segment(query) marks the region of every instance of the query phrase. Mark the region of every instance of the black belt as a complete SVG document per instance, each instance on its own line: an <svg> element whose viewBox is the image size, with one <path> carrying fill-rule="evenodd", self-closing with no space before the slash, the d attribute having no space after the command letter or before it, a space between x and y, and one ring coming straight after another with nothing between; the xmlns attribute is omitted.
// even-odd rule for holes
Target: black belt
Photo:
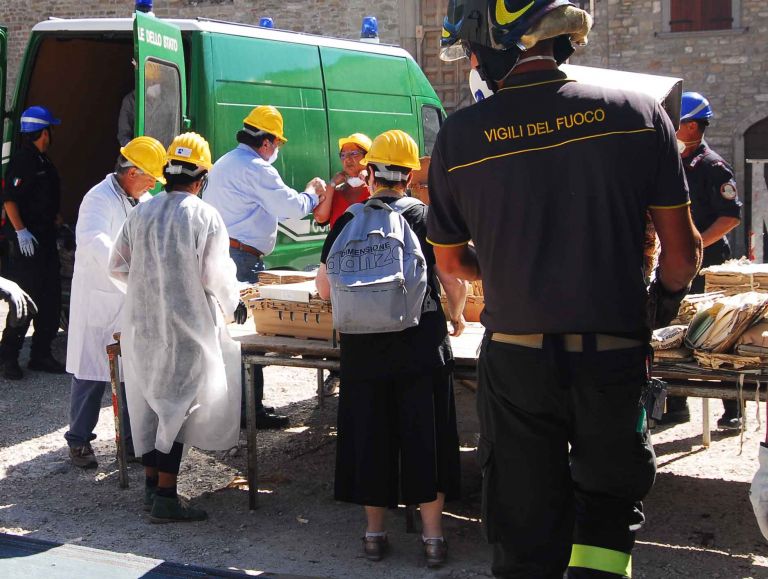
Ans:
<svg viewBox="0 0 768 579"><path fill-rule="evenodd" d="M245 244L235 239L230 238L230 247L250 254L260 258L264 255L261 251L251 246Z"/></svg>
<svg viewBox="0 0 768 579"><path fill-rule="evenodd" d="M495 332L490 336L492 341L516 345L531 348L542 349L544 342L544 334L507 334ZM639 347L644 345L642 341L626 338L602 334L595 334L595 347L596 351L607 351L625 349ZM562 334L564 350L567 352L580 352L584 351L583 338L582 334Z"/></svg>

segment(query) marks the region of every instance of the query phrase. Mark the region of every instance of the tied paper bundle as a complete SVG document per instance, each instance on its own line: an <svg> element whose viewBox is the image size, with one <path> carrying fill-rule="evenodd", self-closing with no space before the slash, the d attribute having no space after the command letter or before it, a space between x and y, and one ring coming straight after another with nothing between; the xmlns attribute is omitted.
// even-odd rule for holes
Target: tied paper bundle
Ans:
<svg viewBox="0 0 768 579"><path fill-rule="evenodd" d="M728 295L752 291L757 292L768 292L768 264L755 264L744 258L737 260L730 260L720 265L709 266L701 271L705 278L705 290L709 292L718 291Z"/></svg>
<svg viewBox="0 0 768 579"><path fill-rule="evenodd" d="M755 323L765 317L768 307L768 294L753 292L748 292L721 298L715 301L713 305L699 312L691 322L685 340L686 345L692 349L715 353L726 353L730 351L742 333Z"/></svg>
<svg viewBox="0 0 768 579"><path fill-rule="evenodd" d="M271 270L259 272L259 285L290 284L306 282L316 279L316 271L306 272L287 270Z"/></svg>
<svg viewBox="0 0 768 579"><path fill-rule="evenodd" d="M651 339L651 345L654 350L666 350L680 348L683 344L684 339L687 328L685 325L674 325L654 330Z"/></svg>
<svg viewBox="0 0 768 579"><path fill-rule="evenodd" d="M677 317L672 322L673 325L688 325L696 314L709 308L714 304L716 300L725 296L724 292L710 292L712 293L692 294L688 294L681 302Z"/></svg>

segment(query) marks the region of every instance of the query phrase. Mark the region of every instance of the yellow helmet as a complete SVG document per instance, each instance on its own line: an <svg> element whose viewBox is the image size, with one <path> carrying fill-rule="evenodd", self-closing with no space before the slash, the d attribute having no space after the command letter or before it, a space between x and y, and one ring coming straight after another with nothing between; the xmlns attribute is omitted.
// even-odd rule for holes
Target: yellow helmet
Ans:
<svg viewBox="0 0 768 579"><path fill-rule="evenodd" d="M201 135L193 132L187 132L175 137L168 149L167 154L167 159L169 163L174 160L190 163L210 171L212 164L212 159L209 144Z"/></svg>
<svg viewBox="0 0 768 579"><path fill-rule="evenodd" d="M163 173L163 169L166 163L166 152L160 141L148 136L140 136L128 142L124 147L120 148L120 154L134 166L153 177L162 184L166 183Z"/></svg>
<svg viewBox="0 0 768 579"><path fill-rule="evenodd" d="M254 108L243 121L244 125L275 135L283 143L287 142L287 138L284 135L283 117L276 107L269 105L262 105Z"/></svg>
<svg viewBox="0 0 768 579"><path fill-rule="evenodd" d="M360 163L364 165L372 164L395 165L416 170L420 168L419 153L417 144L411 136L401 130L390 130L381 134L374 139L368 152Z"/></svg>
<svg viewBox="0 0 768 579"><path fill-rule="evenodd" d="M342 146L349 144L353 144L363 149L366 153L370 150L372 143L371 139L364 134L360 133L353 133L347 137L341 138L338 141L339 151L344 147Z"/></svg>

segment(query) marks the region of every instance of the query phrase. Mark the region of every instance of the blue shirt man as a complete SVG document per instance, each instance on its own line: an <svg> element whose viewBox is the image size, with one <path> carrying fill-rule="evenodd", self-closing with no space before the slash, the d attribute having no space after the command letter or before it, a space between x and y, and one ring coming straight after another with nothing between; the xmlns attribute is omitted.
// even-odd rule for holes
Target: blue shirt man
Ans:
<svg viewBox="0 0 768 579"><path fill-rule="evenodd" d="M309 182L304 192L299 192L285 184L273 164L277 158L279 149L287 141L283 131L283 117L274 106L258 106L250 112L236 136L239 145L216 162L210 172L204 200L219 211L227 228L230 239L230 255L237 267L237 278L239 282L254 283L258 282L258 273L264 269L263 256L272 252L276 242L278 221L288 218L300 218L310 213L322 199L321 195L325 190L325 183L318 177ZM274 414L274 409L263 406L263 372L261 366L252 366L254 374L257 428L273 428L287 426L288 417ZM241 408L241 423L244 423L245 409L244 404Z"/></svg>
<svg viewBox="0 0 768 579"><path fill-rule="evenodd" d="M258 272L264 269L262 258L273 251L276 241L278 221L289 218L301 218L310 213L319 202L319 196L324 190L325 184L318 177L309 182L306 191L298 192L284 183L277 170L272 166L277 158L279 148L288 141L283 134L283 117L276 108L271 106L258 106L244 120L243 128L236 134L239 145L216 162L210 173L208 187L204 195L204 200L215 207L221 214L227 227L231 241L230 253L238 268L237 275L239 281L250 283L258 282Z"/></svg>

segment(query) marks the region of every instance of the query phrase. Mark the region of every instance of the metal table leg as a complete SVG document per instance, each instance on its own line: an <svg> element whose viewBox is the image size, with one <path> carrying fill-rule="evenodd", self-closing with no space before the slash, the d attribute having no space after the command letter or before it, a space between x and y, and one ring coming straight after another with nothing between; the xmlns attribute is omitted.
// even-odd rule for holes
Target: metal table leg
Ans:
<svg viewBox="0 0 768 579"><path fill-rule="evenodd" d="M703 427L702 443L705 448L709 448L711 443L710 420L709 403L709 399L705 397L706 398L702 398L702 429Z"/></svg>
<svg viewBox="0 0 768 579"><path fill-rule="evenodd" d="M323 409L325 404L324 387L324 374L323 369L319 368L317 370L317 392L318 404L319 408Z"/></svg>
<svg viewBox="0 0 768 579"><path fill-rule="evenodd" d="M249 509L253 510L258 507L258 475L257 452L257 436L256 419L255 396L255 371L254 364L250 363L244 363L245 371L246 418L247 448L247 473L249 500Z"/></svg>

